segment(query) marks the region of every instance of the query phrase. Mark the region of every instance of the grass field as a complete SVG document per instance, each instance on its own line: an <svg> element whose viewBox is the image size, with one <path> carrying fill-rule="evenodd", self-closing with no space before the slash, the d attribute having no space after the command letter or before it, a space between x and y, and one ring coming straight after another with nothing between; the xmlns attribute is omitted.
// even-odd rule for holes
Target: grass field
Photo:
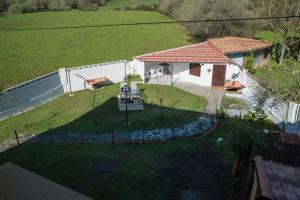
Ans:
<svg viewBox="0 0 300 200"><path fill-rule="evenodd" d="M231 196L231 184L230 180L231 174L230 168L232 164L232 160L228 156L228 148L223 145L218 145L216 141L218 137L223 137L225 141L231 131L238 125L244 126L250 124L237 119L222 120L214 133L202 139L173 141L157 144L104 145L98 145L48 144L30 144L21 146L0 154L0 164L9 161L19 165L86 195L96 199L180 199L181 194L180 191L191 189L195 191L207 192L213 195L221 192L222 198L227 199L235 199ZM253 125L254 130L261 130L266 127L257 123ZM170 176L166 176L166 168L167 172Z"/></svg>
<svg viewBox="0 0 300 200"><path fill-rule="evenodd" d="M35 109L25 113L28 125L24 126L23 114L0 121L0 142L10 137L15 129L20 133L38 134L47 131L49 127L60 133L69 132L77 132L81 130L95 132L113 130L144 129L165 126L171 127L197 118L206 105L206 99L196 96L170 86L158 86L162 88L166 88L165 93L166 97L163 103L165 107L163 111L164 117L162 121L160 119L160 109L158 99L154 97L153 89L153 85L139 85L145 96L144 111L130 111L129 116L130 126L124 125L125 117L125 113L118 110L117 96L119 91L119 85L116 84L97 90L95 94L94 91L84 91L76 93L74 96L65 95ZM95 109L92 111L93 103L93 97L96 93L95 102ZM176 102L179 102L175 105L172 105Z"/></svg>
<svg viewBox="0 0 300 200"><path fill-rule="evenodd" d="M38 28L53 27L88 26L110 24L120 24L120 12L107 9L101 9L97 11L79 11L49 12L22 14L0 17L0 29L28 29L23 31L11 30L0 30L0 81L9 87L41 75L55 70L61 67L77 66L116 60L123 59L131 60L133 56L155 51L176 47L187 44L187 35L179 25L175 24L151 25L87 28L42 30ZM156 12L134 11L126 11L123 18L125 23L164 21L169 21L169 18Z"/></svg>

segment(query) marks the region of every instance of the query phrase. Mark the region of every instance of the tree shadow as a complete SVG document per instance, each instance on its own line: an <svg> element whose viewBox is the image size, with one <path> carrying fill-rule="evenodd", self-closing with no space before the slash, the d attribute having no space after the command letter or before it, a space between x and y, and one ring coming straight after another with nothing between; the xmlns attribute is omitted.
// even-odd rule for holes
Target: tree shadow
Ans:
<svg viewBox="0 0 300 200"><path fill-rule="evenodd" d="M91 133L95 133L113 131L130 131L147 129L162 128L170 128L183 125L184 124L198 119L199 116L205 113L188 110L180 109L178 108L169 106L163 106L163 118L161 121L161 107L152 103L143 103L144 110L132 111L128 111L128 118L130 125L123 124L126 120L126 111L120 111L118 107L118 97L112 97L100 105L69 123L59 127L50 127L52 133L76 133L80 132Z"/></svg>

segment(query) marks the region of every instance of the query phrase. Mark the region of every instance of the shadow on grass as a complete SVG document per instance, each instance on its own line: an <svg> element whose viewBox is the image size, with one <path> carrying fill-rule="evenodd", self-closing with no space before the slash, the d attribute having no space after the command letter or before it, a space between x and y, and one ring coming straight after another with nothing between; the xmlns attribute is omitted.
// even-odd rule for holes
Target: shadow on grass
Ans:
<svg viewBox="0 0 300 200"><path fill-rule="evenodd" d="M118 107L118 99L115 97L109 99L105 102L99 106L88 112L71 122L62 126L50 130L54 133L71 133L83 131L84 132L92 132L99 133L97 132L116 131L128 131L144 129L165 128L170 128L180 126L184 124L198 119L201 114L204 113L189 110L185 110L172 107L162 107L163 119L161 119L161 107L157 105L144 103L144 110L134 111L128 111L128 120L130 123L129 125L123 124L126 120L126 111L120 111Z"/></svg>

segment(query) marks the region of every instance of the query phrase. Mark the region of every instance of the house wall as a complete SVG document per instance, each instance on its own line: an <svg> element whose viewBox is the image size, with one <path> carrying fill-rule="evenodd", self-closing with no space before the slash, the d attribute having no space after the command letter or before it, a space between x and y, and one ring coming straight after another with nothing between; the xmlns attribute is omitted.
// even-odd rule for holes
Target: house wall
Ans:
<svg viewBox="0 0 300 200"><path fill-rule="evenodd" d="M244 58L245 60L244 55L246 54L242 53L233 53L231 54L226 54L226 56L239 65L242 66L244 65Z"/></svg>
<svg viewBox="0 0 300 200"><path fill-rule="evenodd" d="M212 64L205 64L201 66L201 75L200 77L192 75L189 74L190 64L191 63L173 63L173 75L178 78L177 79L178 81L189 82L197 84L204 86L211 86L212 82L213 66Z"/></svg>
<svg viewBox="0 0 300 200"><path fill-rule="evenodd" d="M188 63L174 63L173 66L173 75L174 77L178 77L178 81L191 82L191 83L198 84L202 86L210 86L212 85L213 71L213 65L215 64L205 64L201 66L201 75L200 77L192 75L189 74L189 70L190 64ZM238 66L231 64L227 64L226 67L226 71L225 80L230 80L228 81L234 80L239 81L240 75L240 69Z"/></svg>
<svg viewBox="0 0 300 200"><path fill-rule="evenodd" d="M244 66L245 62L245 55L248 56L252 55L251 54L250 52L240 52L236 53L230 53L225 55L240 66ZM254 56L254 65L257 66L258 66L265 62L269 59L269 53L267 58L264 57L266 49L262 49L255 51ZM270 50L269 51L270 53Z"/></svg>
<svg viewBox="0 0 300 200"><path fill-rule="evenodd" d="M255 52L254 57L254 65L258 65L266 60L264 57L265 49L261 49L263 50L259 50Z"/></svg>
<svg viewBox="0 0 300 200"><path fill-rule="evenodd" d="M201 75L200 77L192 75L189 73L190 67L190 63L170 63L169 70L172 74L172 78L173 82L178 81L189 82L203 86L211 86L212 84L213 68L214 64L209 64L207 63L201 66ZM160 66L158 62L141 62L137 60L136 60L130 65L135 68L136 73L140 75L143 79L144 81L145 77L145 73L146 74L148 75L151 71L160 69L163 66ZM239 81L244 82L243 77L244 79L244 77L240 68L240 67L234 64L224 64L222 65L226 65L226 69L225 80L232 81ZM221 65L223 64L219 64L217 65Z"/></svg>

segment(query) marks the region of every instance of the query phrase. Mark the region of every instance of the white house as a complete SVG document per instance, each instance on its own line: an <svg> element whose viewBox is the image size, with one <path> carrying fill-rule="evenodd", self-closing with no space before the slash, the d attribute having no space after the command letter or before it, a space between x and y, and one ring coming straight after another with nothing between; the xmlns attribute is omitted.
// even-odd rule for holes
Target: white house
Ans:
<svg viewBox="0 0 300 200"><path fill-rule="evenodd" d="M258 49L271 48L271 43L262 42L257 40L241 38L231 37L231 40L226 39L228 46L223 42L222 38L210 40L202 43L156 52L134 57L132 64L135 72L141 76L145 83L154 83L167 84L172 84L178 81L190 82L204 86L224 86L225 81L238 81L243 82L244 75L242 74L244 61L247 52L254 52ZM228 47L230 47L230 52L224 51ZM234 56L236 53L241 54L241 58L238 56ZM242 41L237 44L237 41ZM245 42L246 39L249 43Z"/></svg>

